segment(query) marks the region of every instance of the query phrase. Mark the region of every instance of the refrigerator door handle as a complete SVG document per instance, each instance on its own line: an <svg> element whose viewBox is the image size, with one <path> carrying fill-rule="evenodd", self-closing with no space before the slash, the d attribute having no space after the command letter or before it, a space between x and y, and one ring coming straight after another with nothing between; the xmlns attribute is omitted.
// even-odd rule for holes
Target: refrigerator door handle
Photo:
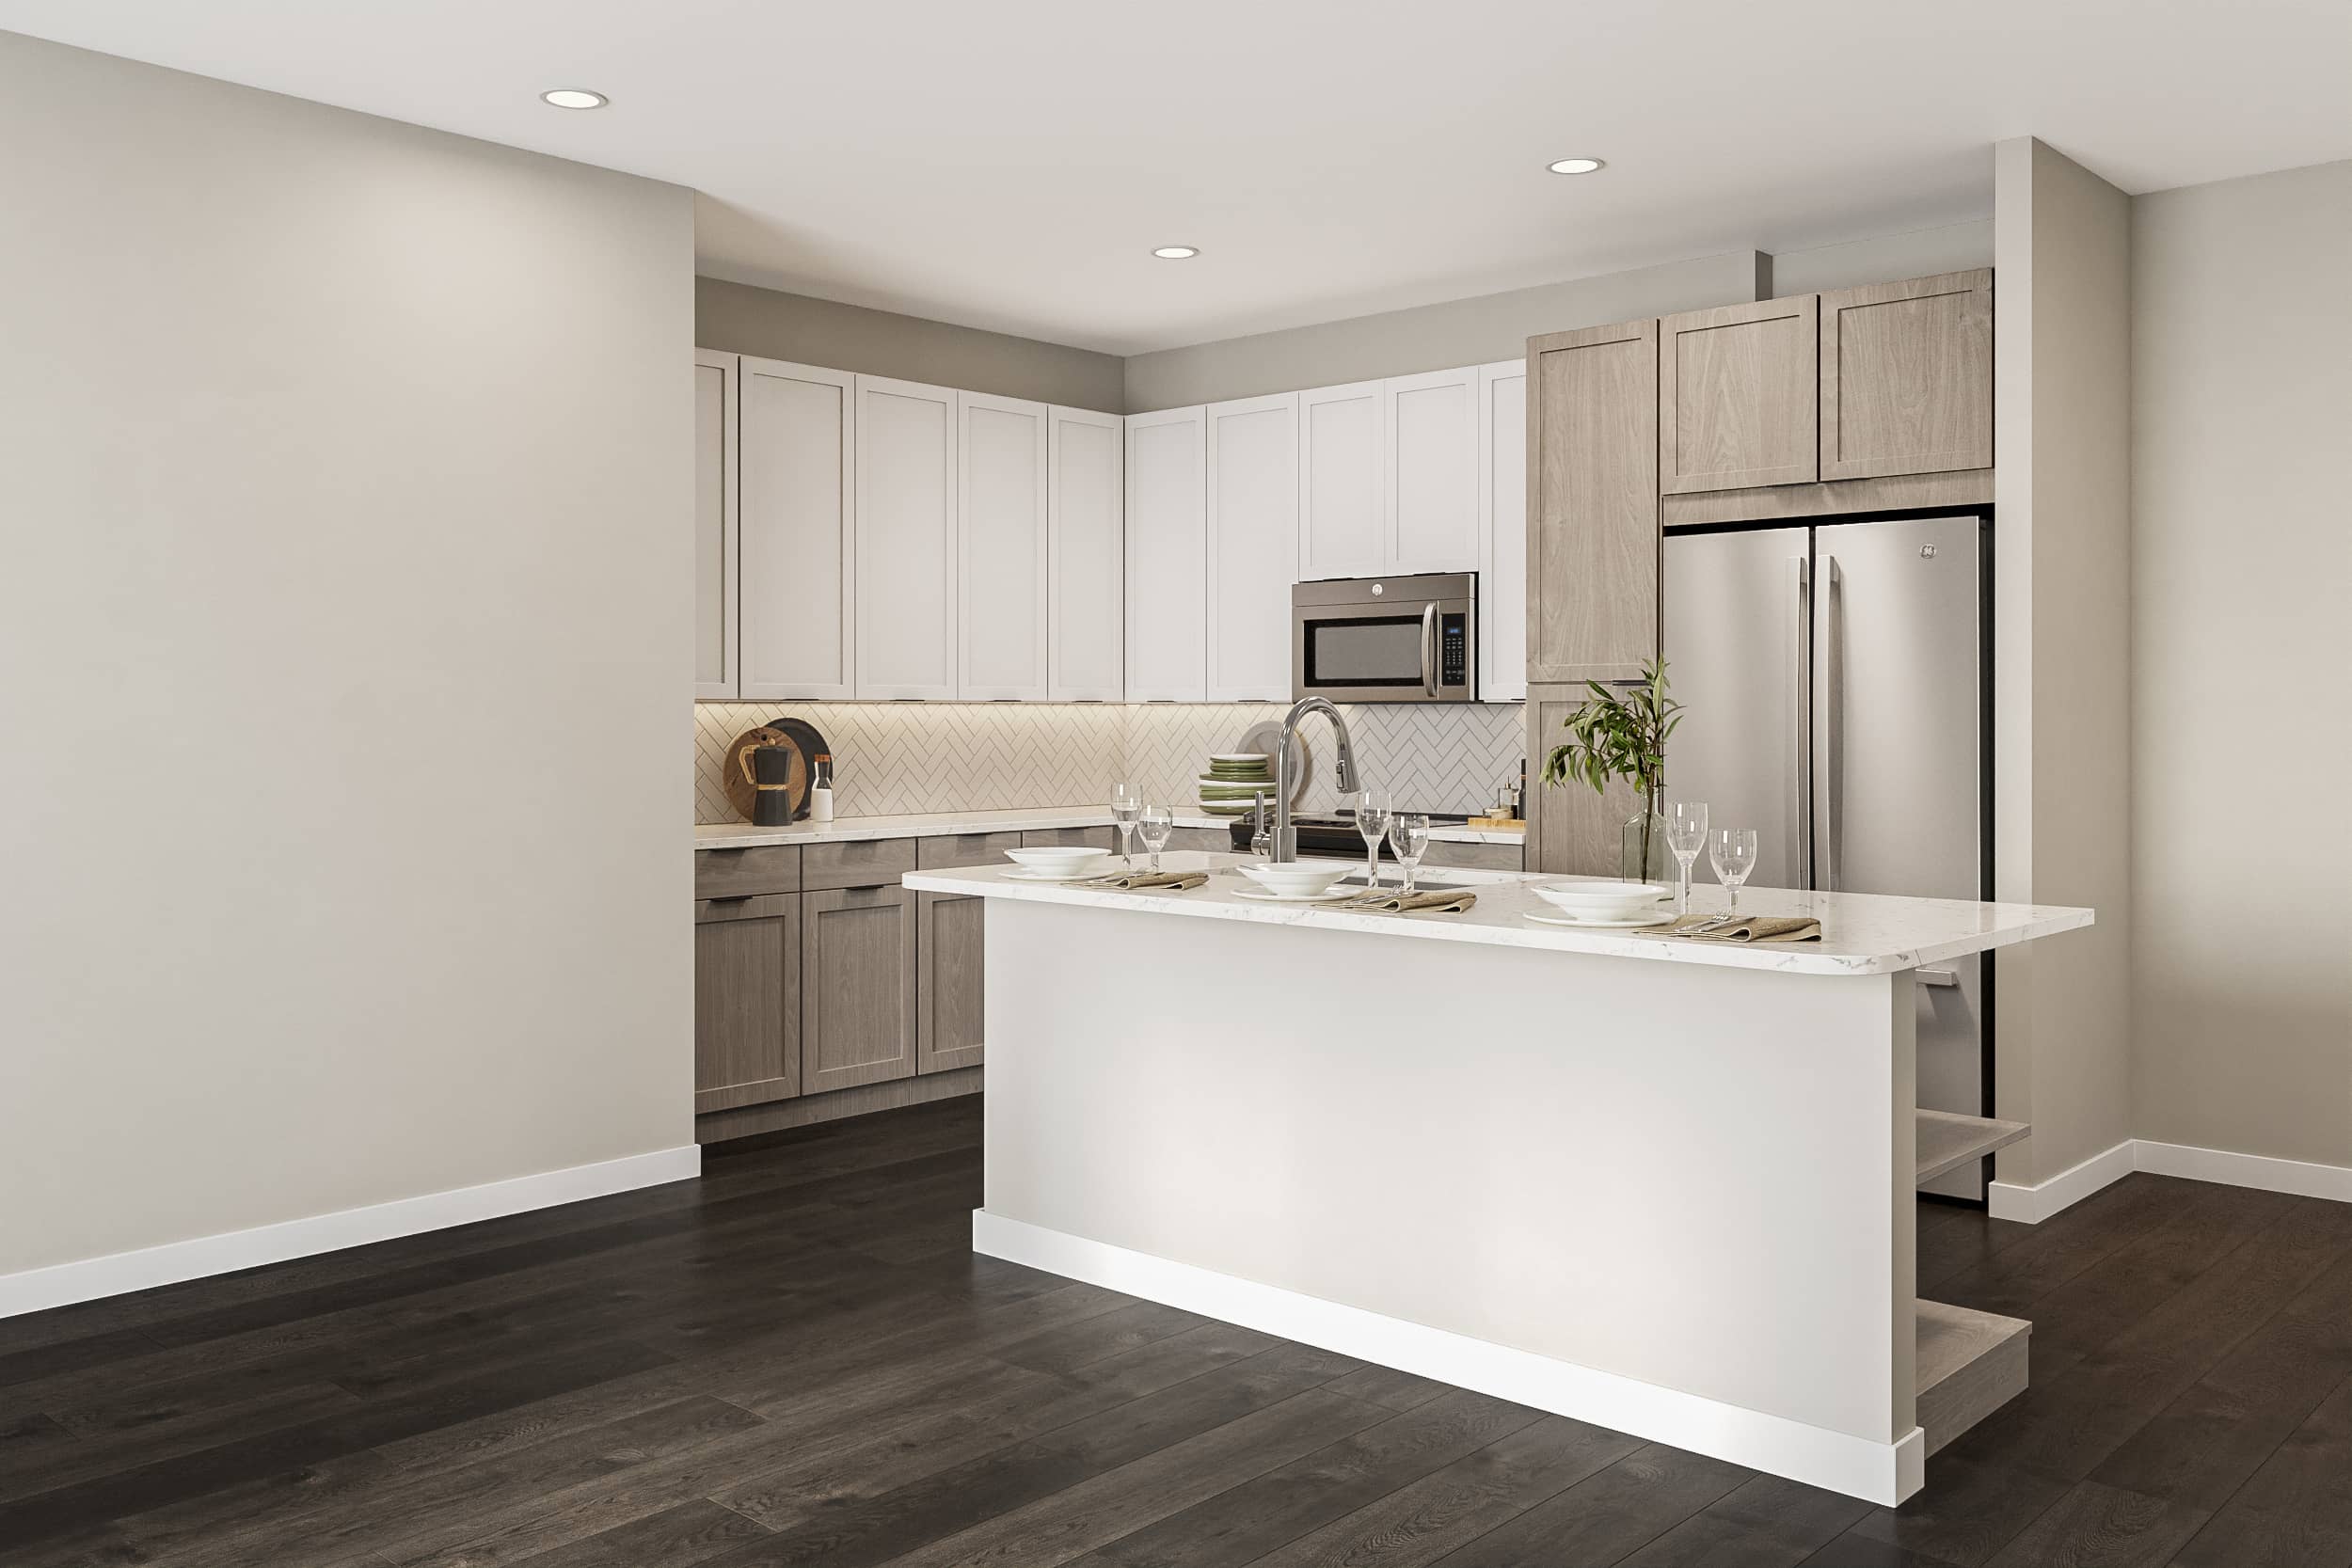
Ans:
<svg viewBox="0 0 2352 1568"><path fill-rule="evenodd" d="M1834 555L1821 558L1824 604L1822 659L1824 664L1822 716L1825 759L1820 786L1824 800L1821 889L1832 892L1840 891L1843 841L1845 661L1842 573Z"/></svg>
<svg viewBox="0 0 2352 1568"><path fill-rule="evenodd" d="M1788 863L1797 887L1809 889L1813 884L1811 866L1811 634L1812 616L1810 565L1807 557L1801 555L1788 558L1788 578L1794 600L1794 622L1788 655L1788 680L1794 725L1788 841Z"/></svg>

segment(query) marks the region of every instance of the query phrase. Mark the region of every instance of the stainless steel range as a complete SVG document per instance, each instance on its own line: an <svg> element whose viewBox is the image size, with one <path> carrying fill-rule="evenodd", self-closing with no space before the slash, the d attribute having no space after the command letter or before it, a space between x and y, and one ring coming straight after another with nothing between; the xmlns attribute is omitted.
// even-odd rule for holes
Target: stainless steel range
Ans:
<svg viewBox="0 0 2352 1568"><path fill-rule="evenodd" d="M1294 816L1291 822L1297 835L1297 850L1301 856L1359 860L1365 858L1366 847L1350 813L1327 816ZM1255 827L1254 817L1244 816L1229 824L1234 853L1250 853ZM1416 814L1426 816L1433 827L1464 825L1468 820L1467 814L1433 812ZM1407 807L1405 814L1417 815Z"/></svg>

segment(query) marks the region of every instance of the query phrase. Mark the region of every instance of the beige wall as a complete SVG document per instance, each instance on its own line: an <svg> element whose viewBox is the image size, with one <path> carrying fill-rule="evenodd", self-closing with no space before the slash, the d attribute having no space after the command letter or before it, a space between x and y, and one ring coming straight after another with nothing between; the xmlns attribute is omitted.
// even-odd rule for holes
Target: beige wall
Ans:
<svg viewBox="0 0 2352 1568"><path fill-rule="evenodd" d="M2344 913L2352 873L2345 791L2352 762L2352 513L2345 500L2344 455L2352 434L2352 161L2139 197L2133 204L2134 466L2134 1133L2146 1139L2352 1166L2352 934Z"/></svg>
<svg viewBox="0 0 2352 1568"><path fill-rule="evenodd" d="M687 732L691 617L691 209L685 190L0 33L0 298L7 300L0 379L0 1275L691 1143Z"/></svg>
<svg viewBox="0 0 2352 1568"><path fill-rule="evenodd" d="M1941 226L1804 250L1780 252L1772 256L1770 294L1778 297L1993 266L1994 262L1994 224L1990 220Z"/></svg>
<svg viewBox="0 0 2352 1568"><path fill-rule="evenodd" d="M1998 955L1995 999L1996 1100L2002 1116L2033 1122L2034 1136L1997 1156L2002 1182L2035 1184L2130 1137L2130 1001L2129 493L2130 273L2129 198L2041 142L2022 137L1995 146L1998 306L1995 318L1994 768L1995 892L2000 899L2094 907L2096 927Z"/></svg>
<svg viewBox="0 0 2352 1568"><path fill-rule="evenodd" d="M1105 412L1123 412L1122 361L1115 356L706 277L695 278L695 340L697 346Z"/></svg>

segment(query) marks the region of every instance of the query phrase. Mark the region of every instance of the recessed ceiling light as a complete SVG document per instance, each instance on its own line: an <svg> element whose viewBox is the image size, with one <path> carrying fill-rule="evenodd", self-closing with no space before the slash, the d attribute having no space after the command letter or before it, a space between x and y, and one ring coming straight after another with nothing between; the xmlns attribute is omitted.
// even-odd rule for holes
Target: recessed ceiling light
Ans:
<svg viewBox="0 0 2352 1568"><path fill-rule="evenodd" d="M565 109L583 110L598 108L606 105L609 101L605 95L591 90L576 88L548 89L541 94L543 101L553 106Z"/></svg>
<svg viewBox="0 0 2352 1568"><path fill-rule="evenodd" d="M1575 157L1554 161L1548 166L1549 171L1556 174L1568 175L1587 174L1597 171L1605 166L1603 160L1587 157Z"/></svg>
<svg viewBox="0 0 2352 1568"><path fill-rule="evenodd" d="M1168 245L1154 248L1152 253L1155 258L1167 260L1181 260L1194 258L1200 253L1198 247L1187 245Z"/></svg>

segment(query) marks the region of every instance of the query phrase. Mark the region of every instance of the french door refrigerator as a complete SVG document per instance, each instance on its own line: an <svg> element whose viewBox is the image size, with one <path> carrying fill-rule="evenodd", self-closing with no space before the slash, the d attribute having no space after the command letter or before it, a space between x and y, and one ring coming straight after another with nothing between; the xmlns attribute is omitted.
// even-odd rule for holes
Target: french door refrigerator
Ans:
<svg viewBox="0 0 2352 1568"><path fill-rule="evenodd" d="M1665 759L1669 799L1706 800L1711 828L1756 827L1760 842L1751 885L1970 899L1989 897L1987 755L1987 520L1971 515L1860 521L1760 530L1669 531L1662 546L1661 642L1675 695L1688 709ZM1922 1108L1988 1115L1984 1025L1988 970L1980 955L1918 971L1917 1094ZM1927 1191L1981 1199L1981 1161L1928 1184Z"/></svg>

